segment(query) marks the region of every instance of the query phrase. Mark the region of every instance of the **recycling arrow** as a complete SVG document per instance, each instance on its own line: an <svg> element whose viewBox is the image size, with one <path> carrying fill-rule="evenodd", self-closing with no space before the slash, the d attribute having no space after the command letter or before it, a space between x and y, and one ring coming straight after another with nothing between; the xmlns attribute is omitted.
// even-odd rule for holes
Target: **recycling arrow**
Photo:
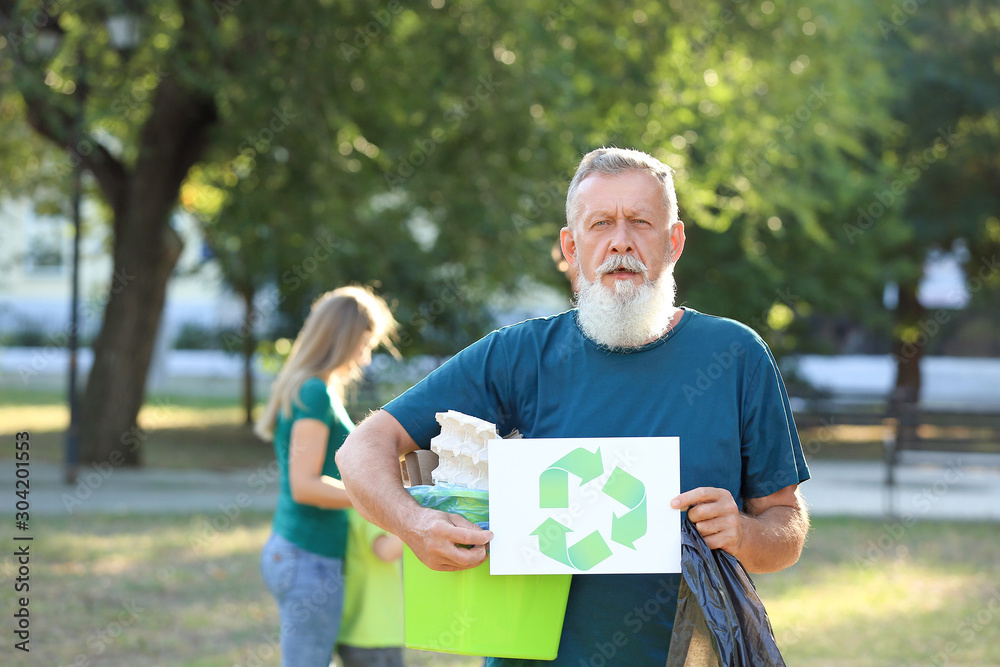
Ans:
<svg viewBox="0 0 1000 667"><path fill-rule="evenodd" d="M644 483L619 467L615 467L602 488L604 494L628 508L623 515L612 514L611 541L635 550L634 542L645 535L647 530L647 503ZM612 555L612 550L600 532L596 530L569 547L566 533L574 531L553 518L547 518L531 535L538 537L539 551L544 555L563 564L582 571L591 569ZM569 508L569 474L580 477L581 486L603 475L603 465L600 448L593 452L577 447L545 469L539 476L539 508Z"/></svg>
<svg viewBox="0 0 1000 667"><path fill-rule="evenodd" d="M613 515L611 540L635 550L634 541L645 535L647 528L646 497L644 484L639 480L617 466L612 472L602 490L605 494L629 508L629 511L622 515Z"/></svg>
<svg viewBox="0 0 1000 667"><path fill-rule="evenodd" d="M555 462L542 472L539 479L539 496L541 508L569 508L568 480L571 473L581 478L581 485L589 482L603 474L603 465L599 447L594 453L582 448L576 448Z"/></svg>
<svg viewBox="0 0 1000 667"><path fill-rule="evenodd" d="M573 530L553 519L548 517L531 535L537 535L539 540L539 550L542 554L566 565L582 571L589 570L610 556L612 552L598 531L595 531L572 546L567 548L566 534Z"/></svg>
<svg viewBox="0 0 1000 667"><path fill-rule="evenodd" d="M550 467L542 472L539 479L539 496L541 508L568 508L569 504L568 483L568 472L564 470Z"/></svg>
<svg viewBox="0 0 1000 667"><path fill-rule="evenodd" d="M575 568L584 571L590 569L613 554L598 531L595 531L568 549L569 558Z"/></svg>
<svg viewBox="0 0 1000 667"><path fill-rule="evenodd" d="M537 535L539 539L539 549L541 553L568 566L573 566L568 556L566 533L573 531L554 519L548 518L530 535Z"/></svg>

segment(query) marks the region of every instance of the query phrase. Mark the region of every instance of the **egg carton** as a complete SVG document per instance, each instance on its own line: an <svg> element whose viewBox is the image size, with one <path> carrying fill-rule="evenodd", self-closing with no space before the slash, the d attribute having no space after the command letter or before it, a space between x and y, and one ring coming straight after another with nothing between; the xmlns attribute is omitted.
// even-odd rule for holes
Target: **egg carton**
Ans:
<svg viewBox="0 0 1000 667"><path fill-rule="evenodd" d="M488 441L499 438L496 426L490 422L455 411L437 412L435 418L441 426L441 433L430 441L430 449L438 455L438 466L430 473L434 484L445 483L453 484L477 490L488 490Z"/></svg>

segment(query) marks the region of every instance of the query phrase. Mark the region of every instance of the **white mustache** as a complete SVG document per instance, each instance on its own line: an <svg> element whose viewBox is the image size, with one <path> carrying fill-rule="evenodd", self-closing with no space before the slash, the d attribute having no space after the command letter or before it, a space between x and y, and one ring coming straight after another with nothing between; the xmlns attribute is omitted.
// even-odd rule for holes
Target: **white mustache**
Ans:
<svg viewBox="0 0 1000 667"><path fill-rule="evenodd" d="M629 255L612 256L606 260L598 267L596 272L599 276L618 271L623 270L641 274L645 277L648 273L647 267L639 260L633 256Z"/></svg>

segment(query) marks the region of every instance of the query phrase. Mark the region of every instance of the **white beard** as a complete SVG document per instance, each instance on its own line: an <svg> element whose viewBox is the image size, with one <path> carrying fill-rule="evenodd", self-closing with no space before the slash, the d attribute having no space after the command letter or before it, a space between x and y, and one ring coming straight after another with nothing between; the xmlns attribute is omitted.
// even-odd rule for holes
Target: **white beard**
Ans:
<svg viewBox="0 0 1000 667"><path fill-rule="evenodd" d="M579 291L577 298L578 320L585 335L596 343L611 349L632 349L640 347L660 337L667 331L676 312L674 305L676 288L672 265L666 266L658 281L649 281L647 268L638 260L630 256L608 258L597 270L597 281L589 282L581 271L578 275ZM643 282L637 286L630 280L616 280L613 290L604 286L600 280L604 274L616 271L623 268L643 274Z"/></svg>

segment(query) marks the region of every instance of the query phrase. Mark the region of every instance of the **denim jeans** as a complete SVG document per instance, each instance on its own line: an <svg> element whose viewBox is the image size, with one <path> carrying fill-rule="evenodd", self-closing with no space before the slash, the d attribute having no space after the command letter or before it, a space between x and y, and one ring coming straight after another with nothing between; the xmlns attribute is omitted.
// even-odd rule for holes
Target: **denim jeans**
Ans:
<svg viewBox="0 0 1000 667"><path fill-rule="evenodd" d="M283 667L328 667L339 634L343 605L343 559L320 556L298 547L279 535L272 533L262 552L261 565L264 582L277 602L281 621L280 638Z"/></svg>

